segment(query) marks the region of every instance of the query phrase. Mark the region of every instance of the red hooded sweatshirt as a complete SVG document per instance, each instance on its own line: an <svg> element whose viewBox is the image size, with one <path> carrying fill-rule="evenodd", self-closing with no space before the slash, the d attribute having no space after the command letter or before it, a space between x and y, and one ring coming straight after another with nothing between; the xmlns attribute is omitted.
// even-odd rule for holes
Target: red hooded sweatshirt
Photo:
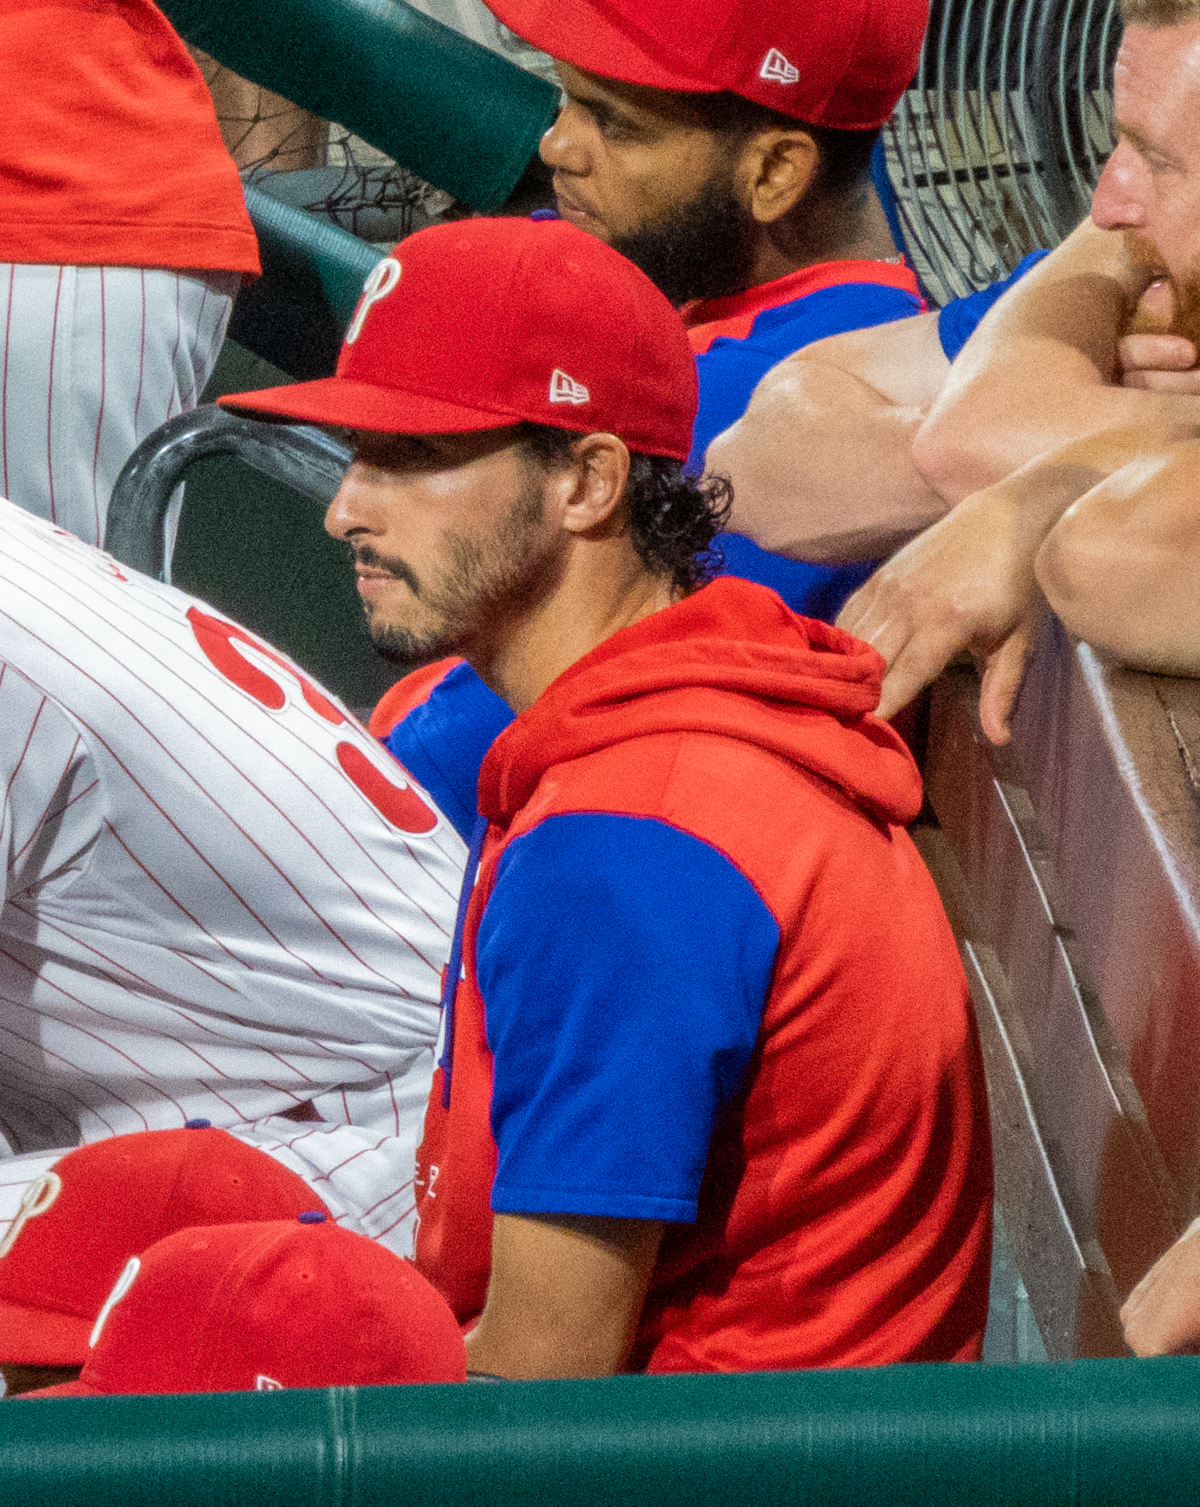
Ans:
<svg viewBox="0 0 1200 1507"><path fill-rule="evenodd" d="M211 95L183 42L151 0L0 0L0 93L7 103L0 155L0 262L60 265L108 265L259 273L258 251L236 168L222 141Z"/></svg>
<svg viewBox="0 0 1200 1507"><path fill-rule="evenodd" d="M629 1367L654 1371L743 1370L978 1358L986 1314L993 1182L981 1057L956 947L935 889L904 828L920 809L920 778L902 741L875 716L883 662L871 648L834 628L793 615L769 590L726 578L610 638L563 673L493 744L479 776L480 810L490 822L464 924L463 979L456 992L447 1059L453 1071L447 1108L443 1070L436 1076L418 1161L418 1264L467 1325L482 1311L489 1277L492 1212L655 1214L669 1220ZM699 854L718 879L727 871L770 924L772 954L762 972L751 1042L733 1086L710 1096L705 1074L689 1061L679 1098L639 1119L634 1081L627 1115L648 1146L624 1145L630 1203L589 1203L586 1186L604 1145L559 1167L527 1148L540 1145L542 1109L522 1119L520 1099L540 1094L539 1074L573 1082L580 1136L611 1094L627 1092L621 1074L609 1079L599 1102L586 1097L609 1035L639 1029L630 1064L704 1032L706 984L693 982L630 1028L621 1008L571 1035L572 977L565 967L500 1012L496 999L582 907L578 860L556 872L542 833L613 819ZM708 1095L715 1105L693 1213L682 1199L655 1199L655 1137ZM639 980L623 980L620 961L637 957L637 938L612 938L605 988L637 997ZM493 923L507 885L524 897L521 914ZM524 850L542 865L533 888L520 889ZM646 907L669 888L671 875L650 881ZM685 924L679 952L708 939ZM584 876L601 896L606 874Z"/></svg>

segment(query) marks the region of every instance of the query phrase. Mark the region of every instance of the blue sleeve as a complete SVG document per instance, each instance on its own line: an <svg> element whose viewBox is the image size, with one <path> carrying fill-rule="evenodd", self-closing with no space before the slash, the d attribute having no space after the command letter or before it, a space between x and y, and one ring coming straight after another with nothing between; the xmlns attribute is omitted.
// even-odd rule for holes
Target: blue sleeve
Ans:
<svg viewBox="0 0 1200 1507"><path fill-rule="evenodd" d="M491 1125L499 1156L491 1203L496 1212L597 1215L693 1222L710 1139L723 1109L740 1088L757 1039L778 943L778 925L746 877L712 846L655 820L603 813L552 816L513 842L505 852L477 936L477 968L494 1068Z"/></svg>
<svg viewBox="0 0 1200 1507"><path fill-rule="evenodd" d="M508 705L485 685L472 668L466 663L454 667L437 685L427 700L402 719L383 741L393 755L431 795L468 845L477 817L477 791L480 766L493 741L515 717Z"/></svg>
<svg viewBox="0 0 1200 1507"><path fill-rule="evenodd" d="M808 344L845 331L886 323L918 313L920 302L905 290L882 284L850 283L822 289L759 314L744 340L720 336L696 360L699 389L699 405L687 467L694 475L702 471L705 452L712 440L742 416L759 381L774 365Z"/></svg>
<svg viewBox="0 0 1200 1507"><path fill-rule="evenodd" d="M946 304L940 311L938 325L939 335L944 353L950 361L954 361L985 315L998 300L1035 265L1049 253L1038 249L1022 259L1010 275L982 290Z"/></svg>

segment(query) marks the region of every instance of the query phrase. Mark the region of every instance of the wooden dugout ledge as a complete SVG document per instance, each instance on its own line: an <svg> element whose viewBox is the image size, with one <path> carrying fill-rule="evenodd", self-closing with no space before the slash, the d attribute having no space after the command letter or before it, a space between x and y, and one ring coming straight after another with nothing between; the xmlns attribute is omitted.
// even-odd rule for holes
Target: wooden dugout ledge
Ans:
<svg viewBox="0 0 1200 1507"><path fill-rule="evenodd" d="M1037 647L1019 701L1008 748L990 746L977 720L978 680L971 669L950 669L934 687L925 773L928 797L938 820L915 833L955 925L976 1008L989 1080L998 1198L1036 1319L1052 1358L1126 1354L1117 1312L1128 1291L1200 1208L1200 682L1114 669L1052 622Z"/></svg>

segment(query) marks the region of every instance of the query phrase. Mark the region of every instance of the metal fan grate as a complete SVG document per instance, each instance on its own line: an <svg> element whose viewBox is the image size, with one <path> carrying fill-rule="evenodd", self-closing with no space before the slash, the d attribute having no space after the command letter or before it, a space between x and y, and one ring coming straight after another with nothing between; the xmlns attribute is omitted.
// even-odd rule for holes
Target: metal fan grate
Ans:
<svg viewBox="0 0 1200 1507"><path fill-rule="evenodd" d="M883 134L887 166L908 248L921 280L937 304L967 293L1007 274L1029 250L1056 245L1084 215L1104 161L1113 148L1111 78L1121 32L1117 0L935 0L918 75Z"/></svg>

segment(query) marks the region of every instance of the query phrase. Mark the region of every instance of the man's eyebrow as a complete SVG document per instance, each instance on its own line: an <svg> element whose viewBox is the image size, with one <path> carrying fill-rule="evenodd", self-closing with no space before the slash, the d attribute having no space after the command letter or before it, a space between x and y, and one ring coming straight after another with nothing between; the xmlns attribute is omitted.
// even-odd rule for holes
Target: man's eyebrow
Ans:
<svg viewBox="0 0 1200 1507"><path fill-rule="evenodd" d="M618 101L613 101L601 96L594 96L563 87L568 100L588 111L601 125L614 123L629 127L636 127L640 122L640 113L634 106L624 106Z"/></svg>

